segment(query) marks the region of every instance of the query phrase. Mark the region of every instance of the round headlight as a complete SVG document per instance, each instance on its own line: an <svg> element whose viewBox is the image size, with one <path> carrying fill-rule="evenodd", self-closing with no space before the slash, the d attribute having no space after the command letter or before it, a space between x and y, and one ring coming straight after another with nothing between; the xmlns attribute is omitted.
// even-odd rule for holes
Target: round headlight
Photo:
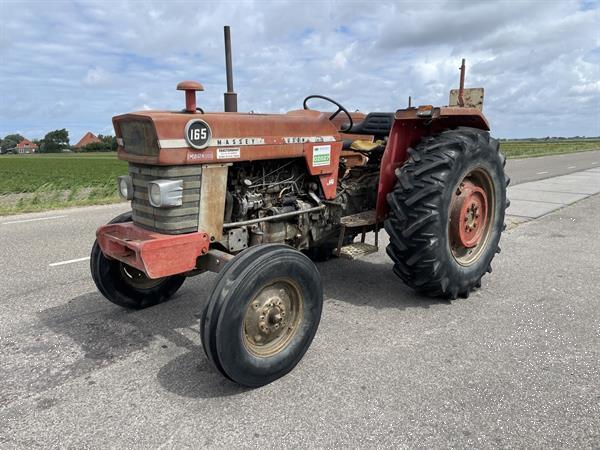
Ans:
<svg viewBox="0 0 600 450"><path fill-rule="evenodd" d="M161 206L161 193L160 188L158 184L151 184L150 187L150 201L153 206L157 207Z"/></svg>
<svg viewBox="0 0 600 450"><path fill-rule="evenodd" d="M128 199L129 190L127 181L123 178L122 177L119 181L119 190L120 194L123 198Z"/></svg>

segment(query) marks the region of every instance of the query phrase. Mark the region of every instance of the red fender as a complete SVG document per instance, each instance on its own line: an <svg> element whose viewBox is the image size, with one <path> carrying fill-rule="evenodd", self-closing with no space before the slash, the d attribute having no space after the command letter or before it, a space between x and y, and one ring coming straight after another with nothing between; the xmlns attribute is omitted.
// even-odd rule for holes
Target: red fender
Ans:
<svg viewBox="0 0 600 450"><path fill-rule="evenodd" d="M482 112L478 108L448 107L434 108L430 106L420 106L422 107L398 110L395 115L395 120L389 135L386 149L382 158L376 208L377 220L381 222L386 218L388 211L387 194L392 191L397 181L395 173L396 169L403 165L408 158L408 149L414 146L425 136L436 134L444 130L464 126L477 128L489 131L490 127Z"/></svg>

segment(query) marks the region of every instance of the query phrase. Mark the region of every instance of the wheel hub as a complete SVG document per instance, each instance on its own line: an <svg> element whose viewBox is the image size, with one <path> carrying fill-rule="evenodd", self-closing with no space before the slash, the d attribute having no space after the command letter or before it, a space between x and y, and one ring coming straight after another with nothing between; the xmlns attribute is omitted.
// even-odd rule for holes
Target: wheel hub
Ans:
<svg viewBox="0 0 600 450"><path fill-rule="evenodd" d="M465 248L473 248L479 243L483 235L487 225L488 215L488 204L486 192L480 187L465 178L458 188L451 205L450 230L451 241Z"/></svg>
<svg viewBox="0 0 600 450"><path fill-rule="evenodd" d="M244 320L244 330L246 344L250 351L258 356L270 356L276 353L286 346L297 329L302 315L302 303L298 288L287 281L280 281L266 287L259 292L249 305Z"/></svg>
<svg viewBox="0 0 600 450"><path fill-rule="evenodd" d="M261 308L260 301L255 301L254 306L259 312L258 321L259 333L264 336L269 336L274 333L277 333L279 329L286 325L284 318L286 314L286 307L281 299L286 298L287 294L284 289L280 289L279 296L268 298L262 306Z"/></svg>

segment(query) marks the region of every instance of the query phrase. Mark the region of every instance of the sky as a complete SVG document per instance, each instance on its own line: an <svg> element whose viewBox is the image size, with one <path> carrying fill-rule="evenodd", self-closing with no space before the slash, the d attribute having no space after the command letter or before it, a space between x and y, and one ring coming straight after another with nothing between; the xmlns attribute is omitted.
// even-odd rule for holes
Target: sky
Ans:
<svg viewBox="0 0 600 450"><path fill-rule="evenodd" d="M415 104L447 105L449 89L458 87L460 60L467 59L466 87L485 87L484 111L496 137L600 136L600 0L396 1L184 1L0 1L0 137L17 131L30 139L43 137L50 130L67 128L74 143L86 132L113 134L111 116L144 109L181 110L184 105L184 94L175 90L177 82L189 79L201 82L206 90L198 95L198 104L206 110L221 111L225 86L223 25L230 25L233 43L234 79L240 111L280 113L301 107L303 98L311 93L333 97L351 111L392 111L406 107L409 94Z"/></svg>

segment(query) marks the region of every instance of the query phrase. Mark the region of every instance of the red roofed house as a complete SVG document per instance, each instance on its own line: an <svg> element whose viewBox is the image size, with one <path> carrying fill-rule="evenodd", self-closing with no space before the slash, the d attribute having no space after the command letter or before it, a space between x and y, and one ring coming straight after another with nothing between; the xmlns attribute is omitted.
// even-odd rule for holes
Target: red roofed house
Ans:
<svg viewBox="0 0 600 450"><path fill-rule="evenodd" d="M19 154L24 154L35 153L35 151L39 148L36 144L32 142L27 139L23 139L22 141L17 144L15 148L16 148Z"/></svg>
<svg viewBox="0 0 600 450"><path fill-rule="evenodd" d="M73 146L76 149L80 149L91 143L97 143L101 142L99 138L92 133L91 132L87 132L80 140L78 143Z"/></svg>

